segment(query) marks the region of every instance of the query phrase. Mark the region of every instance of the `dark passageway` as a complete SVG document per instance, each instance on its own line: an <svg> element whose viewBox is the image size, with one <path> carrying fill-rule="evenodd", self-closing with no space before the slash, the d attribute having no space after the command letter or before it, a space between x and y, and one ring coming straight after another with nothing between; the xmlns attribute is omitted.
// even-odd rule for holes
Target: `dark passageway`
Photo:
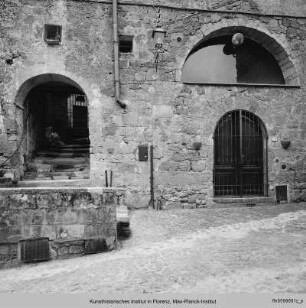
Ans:
<svg viewBox="0 0 306 308"><path fill-rule="evenodd" d="M88 120L88 102L85 94L76 87L60 82L53 81L45 83L34 88L28 95L25 101L24 127L26 130L25 158L26 166L24 179L60 179L87 178L89 170L89 143Z"/></svg>

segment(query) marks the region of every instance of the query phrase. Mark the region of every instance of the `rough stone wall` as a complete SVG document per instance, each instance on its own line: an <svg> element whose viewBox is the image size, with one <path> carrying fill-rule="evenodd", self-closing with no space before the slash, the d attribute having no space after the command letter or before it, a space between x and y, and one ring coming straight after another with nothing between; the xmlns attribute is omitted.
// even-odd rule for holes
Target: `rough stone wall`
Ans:
<svg viewBox="0 0 306 308"><path fill-rule="evenodd" d="M0 202L0 266L10 263L18 262L15 247L20 240L32 238L48 237L52 248L52 254L51 258L56 258L85 252L84 241L96 239L104 242L105 250L115 248L116 232L116 206L122 197L122 192L109 189L41 189L37 188L29 189L20 189L8 188L6 189L1 189Z"/></svg>
<svg viewBox="0 0 306 308"><path fill-rule="evenodd" d="M115 191L111 190L98 191L83 189L13 189L1 189L1 224L0 241L16 242L22 239L36 237L43 237L47 236L50 240L61 239L68 239L101 237L108 238L108 241L114 241L115 236L116 208L117 201Z"/></svg>
<svg viewBox="0 0 306 308"><path fill-rule="evenodd" d="M2 112L0 123L3 127L1 136L2 148L9 148L2 157L8 156L17 145L21 132L21 125L15 122L15 114L22 114L14 105L16 95L21 85L30 78L45 73L61 74L75 81L85 91L89 101L89 124L91 147L91 180L94 185L104 185L104 172L108 169L113 170L115 186L128 188L125 201L129 207L145 207L149 204L150 170L149 162L138 162L137 149L139 145L154 144L155 192L166 207L174 206L193 207L207 206L213 198L213 133L218 120L227 112L234 109L245 109L253 112L263 120L268 132L268 165L269 195L274 196L275 184L288 183L293 190L292 171L288 166L297 164L304 158L306 125L305 118L305 57L306 18L264 16L235 13L237 9L251 11L255 13L271 13L298 15L304 14L306 8L302 2L296 2L291 7L282 5L276 6L270 1L197 1L160 1L154 5L161 4L161 24L167 31L164 47L166 51L160 56L157 72L154 65L155 55L152 31L155 27L156 9L149 5L135 5L135 1L124 0L119 7L119 34L134 35L133 53L120 55L121 89L122 98L128 102L128 108L124 111L114 102L113 83L112 5L103 1L39 1L31 0L21 1L5 1L1 30L1 74L3 81L0 85ZM273 87L189 85L181 83L181 74L185 59L191 50L202 38L219 29L234 26L247 27L266 34L281 46L288 56L284 65L294 64L294 71L285 72L290 76L295 73L294 87ZM43 27L45 23L63 25L63 41L61 46L47 46L43 40ZM289 138L292 145L285 151L279 143L282 138ZM233 9L232 13L203 11L198 9ZM197 152L192 146L195 141L202 141L202 148ZM17 103L21 105L27 93L24 93ZM162 4L180 7L180 9L163 7ZM152 4L149 0L136 2ZM185 10L181 7L195 8L195 10Z"/></svg>
<svg viewBox="0 0 306 308"><path fill-rule="evenodd" d="M15 152L17 159L6 162L6 167L14 171L22 173L19 167L22 162L24 141L21 137L24 131L23 122L24 112L23 107L25 98L35 84L31 82L20 92L21 86L27 81L34 77L44 74L57 74L75 82L86 94L90 102L89 119L90 131L95 132L91 134L91 143L96 144L102 132L103 115L102 111L114 105L112 97L113 89L113 81L111 17L111 6L92 3L84 3L72 1L35 1L31 0L17 1L0 1L1 7L1 61L1 103L2 109L0 122L1 136L1 162L3 162ZM62 45L49 46L44 41L44 24L54 24L63 26ZM35 81L39 86L39 79Z"/></svg>
<svg viewBox="0 0 306 308"><path fill-rule="evenodd" d="M122 7L120 14L120 23L123 33L130 34L136 33L134 54L122 56L121 66L124 97L131 102L125 124L134 125L134 130L130 131L130 141L141 143L149 131L153 136L145 141L154 143L155 183L165 207L173 206L194 207L208 206L213 196L213 133L218 120L228 111L236 109L246 109L256 114L263 120L268 132L268 163L269 195L275 197L275 184L289 183L293 189L292 175L288 163L297 163L305 156L304 103L305 96L304 89L305 76L304 71L305 56L303 52L305 44L305 19L260 17L240 14L226 14L178 11L169 9L161 11L163 26L168 31L165 41L165 51L156 73L152 64L154 60L153 45L149 30L153 27L154 11L148 8L136 8ZM241 25L258 30L270 36L284 48L289 56L288 59L294 63L300 81L294 83L301 88L279 88L275 87L184 85L180 82L181 70L186 57L194 45L211 32L221 28ZM282 149L280 141L285 138L291 139L291 147L287 150ZM199 151L194 150L193 145L194 141L201 141L203 145ZM116 157L116 151L112 155Z"/></svg>

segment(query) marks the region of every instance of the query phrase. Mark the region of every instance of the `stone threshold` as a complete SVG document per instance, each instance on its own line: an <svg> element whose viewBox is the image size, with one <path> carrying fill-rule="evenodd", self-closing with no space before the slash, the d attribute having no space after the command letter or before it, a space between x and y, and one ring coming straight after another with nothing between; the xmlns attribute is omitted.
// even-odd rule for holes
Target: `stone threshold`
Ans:
<svg viewBox="0 0 306 308"><path fill-rule="evenodd" d="M212 200L216 203L226 204L228 203L245 204L243 205L249 204L251 205L252 204L256 205L258 203L276 203L276 200L272 197L216 197Z"/></svg>

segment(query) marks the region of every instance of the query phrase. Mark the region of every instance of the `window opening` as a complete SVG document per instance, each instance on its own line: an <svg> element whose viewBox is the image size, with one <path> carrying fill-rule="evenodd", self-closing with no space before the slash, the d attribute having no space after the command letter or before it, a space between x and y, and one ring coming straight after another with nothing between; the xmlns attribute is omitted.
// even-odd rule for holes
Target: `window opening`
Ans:
<svg viewBox="0 0 306 308"><path fill-rule="evenodd" d="M124 35L120 35L119 38L119 52L124 53L131 53L133 50L133 36Z"/></svg>
<svg viewBox="0 0 306 308"><path fill-rule="evenodd" d="M194 49L186 60L183 70L182 80L186 83L244 83L267 84L285 84L284 78L281 70L277 62L270 52L257 43L246 37L241 46L234 48L231 41L232 36L227 35L210 39L201 44Z"/></svg>
<svg viewBox="0 0 306 308"><path fill-rule="evenodd" d="M68 106L68 120L70 128L78 127L83 128L87 128L88 124L88 103L87 99L85 95L77 94L71 94L68 98L67 102Z"/></svg>
<svg viewBox="0 0 306 308"><path fill-rule="evenodd" d="M45 34L44 38L47 43L47 44L52 45L60 44L61 42L62 31L62 27L58 25L45 25Z"/></svg>

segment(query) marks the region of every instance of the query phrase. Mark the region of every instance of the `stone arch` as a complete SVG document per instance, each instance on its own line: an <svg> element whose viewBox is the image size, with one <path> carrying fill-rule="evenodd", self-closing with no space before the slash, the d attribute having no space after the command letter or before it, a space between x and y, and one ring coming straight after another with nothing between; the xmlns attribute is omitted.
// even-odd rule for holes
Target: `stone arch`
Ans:
<svg viewBox="0 0 306 308"><path fill-rule="evenodd" d="M223 23L216 29L219 24L214 25L214 29L210 29L210 31L206 36L203 30L204 37L198 35L190 40L190 48L186 55L181 67L183 69L185 62L188 58L200 45L213 38L226 35L232 35L235 33L239 32L243 33L245 37L255 42L260 45L268 51L274 57L278 64L283 74L285 81L286 85L290 85L299 86L300 84L298 74L292 61L288 53L284 47L274 38L269 34L264 32L263 29L258 30L254 28L247 27L239 25L235 25L231 26L229 25L225 26Z"/></svg>
<svg viewBox="0 0 306 308"><path fill-rule="evenodd" d="M69 85L78 89L86 95L84 88L84 87L79 86L81 85L68 77L60 74L48 73L43 73L45 74L40 74L29 78L25 81L22 84L19 88L15 98L15 104L21 107L23 107L24 102L27 96L30 92L31 90L40 85L50 82L54 82L63 83Z"/></svg>
<svg viewBox="0 0 306 308"><path fill-rule="evenodd" d="M21 84L15 97L15 109L20 141L20 148L19 153L24 165L23 169L27 171L28 166L27 162L31 162L40 152L49 151L53 151L55 147L59 148L66 146L73 151L74 146L69 146L70 144L77 143L77 148L82 147L86 149L84 155L86 161L84 169L88 170L89 166L89 150L87 154L90 142L89 131L89 98L80 84L69 77L60 74L50 73L44 73L29 78ZM56 145L46 137L46 133L49 126L60 136L60 142ZM77 157L82 155L71 153Z"/></svg>

